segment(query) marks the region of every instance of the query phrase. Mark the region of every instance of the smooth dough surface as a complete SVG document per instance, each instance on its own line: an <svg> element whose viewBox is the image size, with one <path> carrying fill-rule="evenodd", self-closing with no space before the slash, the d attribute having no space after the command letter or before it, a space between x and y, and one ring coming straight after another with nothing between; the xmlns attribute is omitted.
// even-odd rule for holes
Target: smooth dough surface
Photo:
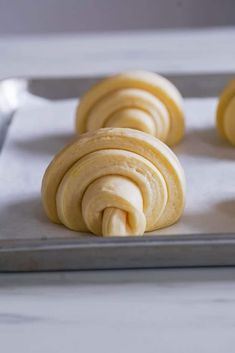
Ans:
<svg viewBox="0 0 235 353"><path fill-rule="evenodd" d="M81 99L76 112L76 129L78 133L82 133L106 127L127 127L139 130L153 135L169 145L177 144L182 138L184 134L184 118L182 98L178 90L170 81L163 77L154 73L145 71L135 71L131 72L123 73L105 79L92 87Z"/></svg>
<svg viewBox="0 0 235 353"><path fill-rule="evenodd" d="M145 133L136 130L123 128L106 128L84 134L67 146L57 154L48 167L44 175L42 183L42 200L44 208L49 218L54 222L63 224L70 229L78 231L89 231L98 235L141 235L145 232L168 226L177 221L182 214L184 206L185 182L183 170L176 156L166 145L154 137Z"/></svg>
<svg viewBox="0 0 235 353"><path fill-rule="evenodd" d="M216 117L217 121L217 128L220 134L228 141L233 145L235 146L235 79L229 82L229 83L224 89L219 99L219 102L217 108L217 113Z"/></svg>

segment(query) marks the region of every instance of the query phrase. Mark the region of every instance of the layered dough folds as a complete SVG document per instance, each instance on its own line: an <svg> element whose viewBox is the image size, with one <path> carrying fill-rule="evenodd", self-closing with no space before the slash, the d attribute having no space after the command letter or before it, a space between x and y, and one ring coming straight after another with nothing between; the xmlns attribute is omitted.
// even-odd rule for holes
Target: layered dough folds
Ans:
<svg viewBox="0 0 235 353"><path fill-rule="evenodd" d="M165 78L154 73L142 71L136 71L116 75L106 79L93 86L81 99L76 112L76 130L80 133L91 131L101 128L108 127L126 127L139 130L150 134L165 142L169 145L173 145L181 140L184 134L184 117L182 105L182 98L179 92L173 84Z"/></svg>
<svg viewBox="0 0 235 353"><path fill-rule="evenodd" d="M225 87L219 99L219 101L217 109L217 128L221 135L233 145L235 146L235 79L234 79Z"/></svg>
<svg viewBox="0 0 235 353"><path fill-rule="evenodd" d="M185 184L183 171L177 158L167 146L152 136L136 130L119 128L106 128L84 134L57 154L48 167L43 178L42 187L42 199L45 210L48 216L53 222L60 223L75 231L89 231L97 235L111 236L116 235L141 235L146 231L150 231L171 225L178 220L182 213L184 205Z"/></svg>

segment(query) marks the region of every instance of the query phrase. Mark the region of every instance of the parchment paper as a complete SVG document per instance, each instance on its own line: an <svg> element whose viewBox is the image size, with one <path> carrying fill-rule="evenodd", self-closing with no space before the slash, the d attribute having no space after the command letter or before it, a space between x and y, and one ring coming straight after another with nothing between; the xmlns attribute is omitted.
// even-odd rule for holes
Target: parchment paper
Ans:
<svg viewBox="0 0 235 353"><path fill-rule="evenodd" d="M50 223L47 219L41 205L40 194L41 180L45 169L55 153L74 137L74 114L76 101L72 100L56 102L51 102L34 99L33 103L21 108L15 116L10 127L3 151L0 157L0 239L29 238L76 237L78 233L70 231L61 226ZM177 234L227 232L235 232L235 150L219 138L214 127L216 99L188 99L185 103L185 108L187 120L187 129L185 139L174 150L181 162L185 171L187 183L187 197L184 215L177 224L150 234Z"/></svg>

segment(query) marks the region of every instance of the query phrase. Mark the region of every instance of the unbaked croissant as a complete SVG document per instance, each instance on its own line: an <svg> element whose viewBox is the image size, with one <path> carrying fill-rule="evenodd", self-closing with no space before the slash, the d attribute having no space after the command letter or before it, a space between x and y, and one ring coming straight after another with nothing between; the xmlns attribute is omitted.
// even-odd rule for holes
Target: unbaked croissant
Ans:
<svg viewBox="0 0 235 353"><path fill-rule="evenodd" d="M169 145L177 144L182 138L184 134L184 115L182 105L182 98L176 87L169 81L165 78L152 72L138 71L119 74L106 79L93 86L81 99L76 112L76 128L77 132L82 133L106 127L127 127L148 133L158 138Z"/></svg>
<svg viewBox="0 0 235 353"><path fill-rule="evenodd" d="M229 82L229 83L224 89L219 99L219 101L217 109L217 128L221 135L233 145L235 146L235 79Z"/></svg>
<svg viewBox="0 0 235 353"><path fill-rule="evenodd" d="M181 215L184 205L184 173L176 156L166 145L151 135L133 129L115 128L106 128L81 135L76 141L70 144L57 154L48 167L43 178L42 187L42 199L45 210L48 216L53 222L60 223L73 230L84 232L89 231L97 235L109 236L114 235L141 235L145 232L168 226L177 221Z"/></svg>

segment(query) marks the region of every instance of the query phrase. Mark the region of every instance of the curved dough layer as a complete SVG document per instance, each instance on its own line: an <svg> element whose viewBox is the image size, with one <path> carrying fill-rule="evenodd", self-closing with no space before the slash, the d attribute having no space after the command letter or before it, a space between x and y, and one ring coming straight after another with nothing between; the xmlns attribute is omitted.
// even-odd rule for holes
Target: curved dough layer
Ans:
<svg viewBox="0 0 235 353"><path fill-rule="evenodd" d="M80 133L91 131L101 128L108 127L128 127L149 133L170 145L178 143L182 138L184 134L184 118L182 98L176 87L169 81L165 78L152 72L137 71L120 74L110 77L93 86L81 99L76 111L76 130Z"/></svg>
<svg viewBox="0 0 235 353"><path fill-rule="evenodd" d="M221 135L233 145L235 146L235 80L232 80L224 89L219 99L219 102L217 108L217 112L216 117L217 121L217 128Z"/></svg>
<svg viewBox="0 0 235 353"><path fill-rule="evenodd" d="M81 135L76 141L70 144L57 154L48 167L44 175L42 183L42 201L47 215L53 222L60 223L73 230L80 231L90 231L98 235L141 235L145 232L168 226L176 222L181 215L184 207L185 180L182 168L176 156L166 145L151 135L133 129L115 128L106 128Z"/></svg>

